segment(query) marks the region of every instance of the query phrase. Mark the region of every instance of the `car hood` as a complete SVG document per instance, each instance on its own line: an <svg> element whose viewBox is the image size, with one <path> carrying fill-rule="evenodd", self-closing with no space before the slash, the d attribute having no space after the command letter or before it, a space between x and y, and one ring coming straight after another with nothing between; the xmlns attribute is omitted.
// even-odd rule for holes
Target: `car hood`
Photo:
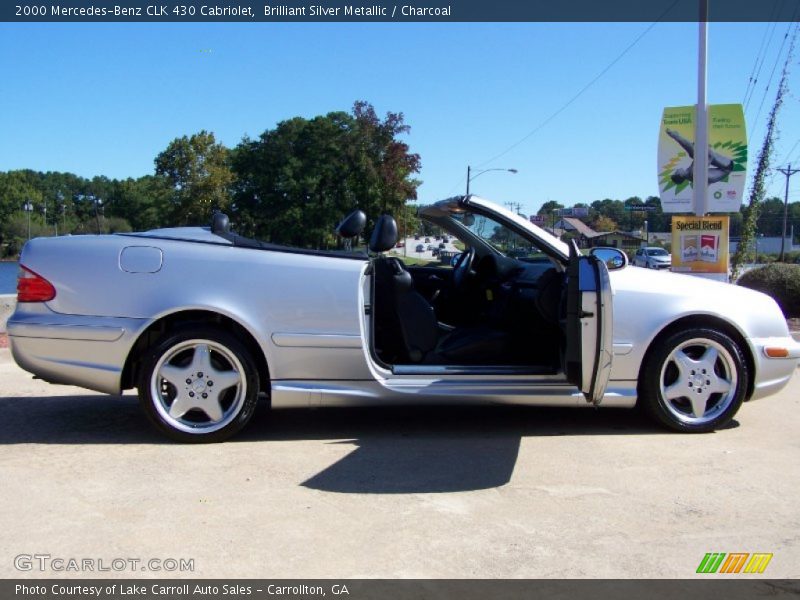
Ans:
<svg viewBox="0 0 800 600"><path fill-rule="evenodd" d="M715 315L734 323L749 335L789 335L785 319L777 304L770 296L744 287L696 276L670 272L641 269L625 268L610 272L615 299L615 315L620 308L619 316L646 313L663 313L675 318L683 314L697 313Z"/></svg>

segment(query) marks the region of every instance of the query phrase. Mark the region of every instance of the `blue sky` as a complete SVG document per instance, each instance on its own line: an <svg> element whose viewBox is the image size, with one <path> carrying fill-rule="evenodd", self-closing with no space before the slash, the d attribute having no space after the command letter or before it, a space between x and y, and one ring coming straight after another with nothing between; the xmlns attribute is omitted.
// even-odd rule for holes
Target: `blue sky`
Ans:
<svg viewBox="0 0 800 600"><path fill-rule="evenodd" d="M518 174L487 172L471 183L474 192L496 200L519 202L528 213L550 198L568 205L604 198L656 195L656 157L658 128L662 107L691 104L696 100L697 23L658 23L583 94L543 127L536 128L614 61L651 23L549 24L438 24L380 23L358 24L109 24L4 24L0 24L0 65L5 83L0 99L0 170L24 168L73 172L84 176L135 177L153 172L153 159L173 138L207 129L231 147L245 135L255 136L284 119L350 109L356 99L368 100L379 112L402 111L412 129L406 140L422 158L420 201L429 202L463 191L467 165L518 169ZM761 73L747 113L751 158L758 153L782 62L781 58L759 115L758 108L788 25L711 23L709 35L709 103L742 102L759 49L769 40ZM781 166L791 160L800 165L800 83L796 59L775 156ZM770 182L769 193L782 196L784 181L780 174ZM794 177L789 199L800 200L800 178ZM534 130L529 138L495 160L488 162Z"/></svg>

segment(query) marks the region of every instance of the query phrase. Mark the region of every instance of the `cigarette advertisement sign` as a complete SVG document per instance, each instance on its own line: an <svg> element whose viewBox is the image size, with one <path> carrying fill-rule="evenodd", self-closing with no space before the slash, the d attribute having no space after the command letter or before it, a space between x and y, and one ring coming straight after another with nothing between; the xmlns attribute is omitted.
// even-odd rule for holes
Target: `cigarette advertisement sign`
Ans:
<svg viewBox="0 0 800 600"><path fill-rule="evenodd" d="M709 131L707 212L734 212L739 210L743 198L747 159L747 141L743 110L740 104L709 105L708 123ZM658 157L658 181L662 210L666 213L695 212L693 172L695 152L694 148L695 106L664 108L659 136Z"/></svg>
<svg viewBox="0 0 800 600"><path fill-rule="evenodd" d="M729 217L724 215L699 217L691 216L673 216L672 221L672 271L693 274L705 274L715 279L727 280L729 268Z"/></svg>

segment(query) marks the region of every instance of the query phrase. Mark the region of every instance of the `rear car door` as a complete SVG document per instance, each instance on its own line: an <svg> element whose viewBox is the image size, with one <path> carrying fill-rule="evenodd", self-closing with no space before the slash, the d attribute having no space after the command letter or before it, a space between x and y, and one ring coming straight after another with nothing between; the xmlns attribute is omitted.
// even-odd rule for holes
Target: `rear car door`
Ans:
<svg viewBox="0 0 800 600"><path fill-rule="evenodd" d="M565 370L568 380L583 392L588 402L599 405L606 390L611 370L613 351L612 295L608 270L603 261L592 255L582 256L573 240L570 246L570 253L567 271L567 308Z"/></svg>

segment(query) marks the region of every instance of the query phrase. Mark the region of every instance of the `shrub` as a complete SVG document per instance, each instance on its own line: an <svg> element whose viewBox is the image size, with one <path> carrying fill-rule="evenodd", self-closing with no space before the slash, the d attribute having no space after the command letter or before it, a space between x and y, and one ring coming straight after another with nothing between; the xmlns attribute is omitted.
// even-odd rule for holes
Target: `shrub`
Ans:
<svg viewBox="0 0 800 600"><path fill-rule="evenodd" d="M787 318L800 317L800 265L779 263L775 263L750 270L739 278L738 284L767 294L774 298Z"/></svg>

